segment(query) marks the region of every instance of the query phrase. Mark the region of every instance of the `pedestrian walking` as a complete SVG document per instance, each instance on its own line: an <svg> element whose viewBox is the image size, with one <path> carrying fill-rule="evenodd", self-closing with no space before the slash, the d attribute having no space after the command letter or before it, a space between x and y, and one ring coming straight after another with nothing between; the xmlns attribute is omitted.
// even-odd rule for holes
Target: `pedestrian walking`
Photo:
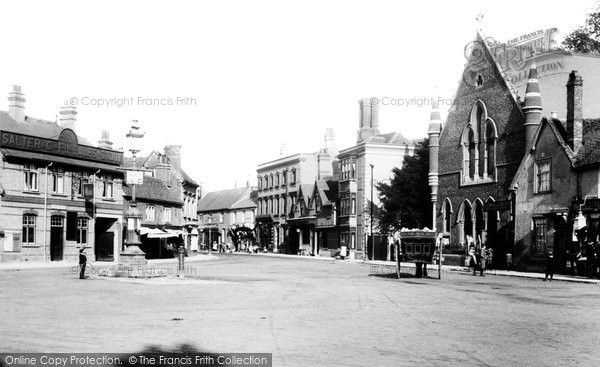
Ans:
<svg viewBox="0 0 600 367"><path fill-rule="evenodd" d="M549 277L550 281L552 281L555 268L555 263L553 253L554 252L550 251L546 260L545 265L545 277L544 281L546 281Z"/></svg>
<svg viewBox="0 0 600 367"><path fill-rule="evenodd" d="M469 258L470 256L469 263L469 267L473 269L473 273L474 277L476 275L476 271L478 267L478 261L475 248L473 247L471 247L469 251Z"/></svg>
<svg viewBox="0 0 600 367"><path fill-rule="evenodd" d="M486 267L487 263L487 249L485 245L482 245L480 252L479 260L480 276L485 276L484 272L485 272Z"/></svg>
<svg viewBox="0 0 600 367"><path fill-rule="evenodd" d="M79 257L80 275L80 279L85 279L85 270L87 262L87 258L85 253L84 248L81 248L79 252Z"/></svg>

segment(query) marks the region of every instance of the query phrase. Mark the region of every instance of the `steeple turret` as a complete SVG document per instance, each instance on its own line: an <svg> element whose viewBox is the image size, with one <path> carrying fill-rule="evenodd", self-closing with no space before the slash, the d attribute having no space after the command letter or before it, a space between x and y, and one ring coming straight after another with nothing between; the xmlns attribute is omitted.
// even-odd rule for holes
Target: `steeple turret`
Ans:
<svg viewBox="0 0 600 367"><path fill-rule="evenodd" d="M532 60L529 71L529 77L522 109L525 115L525 123L526 147L528 148L541 122L542 106L540 90L537 75L537 67L534 59L532 57Z"/></svg>

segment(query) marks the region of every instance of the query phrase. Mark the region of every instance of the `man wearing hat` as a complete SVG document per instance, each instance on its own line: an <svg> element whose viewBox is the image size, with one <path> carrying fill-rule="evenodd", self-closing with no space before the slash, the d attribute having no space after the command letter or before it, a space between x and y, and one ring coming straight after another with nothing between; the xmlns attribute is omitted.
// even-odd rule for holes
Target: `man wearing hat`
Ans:
<svg viewBox="0 0 600 367"><path fill-rule="evenodd" d="M552 281L554 272L555 265L553 253L552 251L549 251L545 266L545 276L544 281L545 281L549 278L551 282Z"/></svg>
<svg viewBox="0 0 600 367"><path fill-rule="evenodd" d="M87 260L87 258L84 251L85 249L82 247L79 252L79 257L80 275L80 279L85 279L85 271Z"/></svg>

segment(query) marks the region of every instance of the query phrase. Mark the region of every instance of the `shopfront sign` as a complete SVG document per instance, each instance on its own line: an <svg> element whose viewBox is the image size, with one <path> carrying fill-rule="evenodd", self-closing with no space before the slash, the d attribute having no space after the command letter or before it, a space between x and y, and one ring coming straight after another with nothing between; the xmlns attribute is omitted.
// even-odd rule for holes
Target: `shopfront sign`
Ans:
<svg viewBox="0 0 600 367"><path fill-rule="evenodd" d="M496 202L491 201L484 203L484 208L483 208L485 212L500 211L506 211L510 210L511 206L511 202L507 200L503 200L505 201L494 201Z"/></svg>
<svg viewBox="0 0 600 367"><path fill-rule="evenodd" d="M63 129L57 140L49 139L4 131L0 131L0 147L28 151L45 154L64 156L69 158L80 159L99 162L116 165L121 165L123 158L123 153L121 152L108 149L103 149L85 145L78 144L77 136L71 129Z"/></svg>

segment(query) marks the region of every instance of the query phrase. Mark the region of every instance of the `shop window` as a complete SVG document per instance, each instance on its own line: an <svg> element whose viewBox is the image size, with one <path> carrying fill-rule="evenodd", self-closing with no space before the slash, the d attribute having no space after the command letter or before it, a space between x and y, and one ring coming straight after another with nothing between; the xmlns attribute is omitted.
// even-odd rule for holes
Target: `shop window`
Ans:
<svg viewBox="0 0 600 367"><path fill-rule="evenodd" d="M36 218L36 215L23 215L22 239L22 244L29 245L35 245Z"/></svg>
<svg viewBox="0 0 600 367"><path fill-rule="evenodd" d="M27 191L38 191L38 176L37 169L36 165L32 164L26 164L24 167L24 189Z"/></svg>

